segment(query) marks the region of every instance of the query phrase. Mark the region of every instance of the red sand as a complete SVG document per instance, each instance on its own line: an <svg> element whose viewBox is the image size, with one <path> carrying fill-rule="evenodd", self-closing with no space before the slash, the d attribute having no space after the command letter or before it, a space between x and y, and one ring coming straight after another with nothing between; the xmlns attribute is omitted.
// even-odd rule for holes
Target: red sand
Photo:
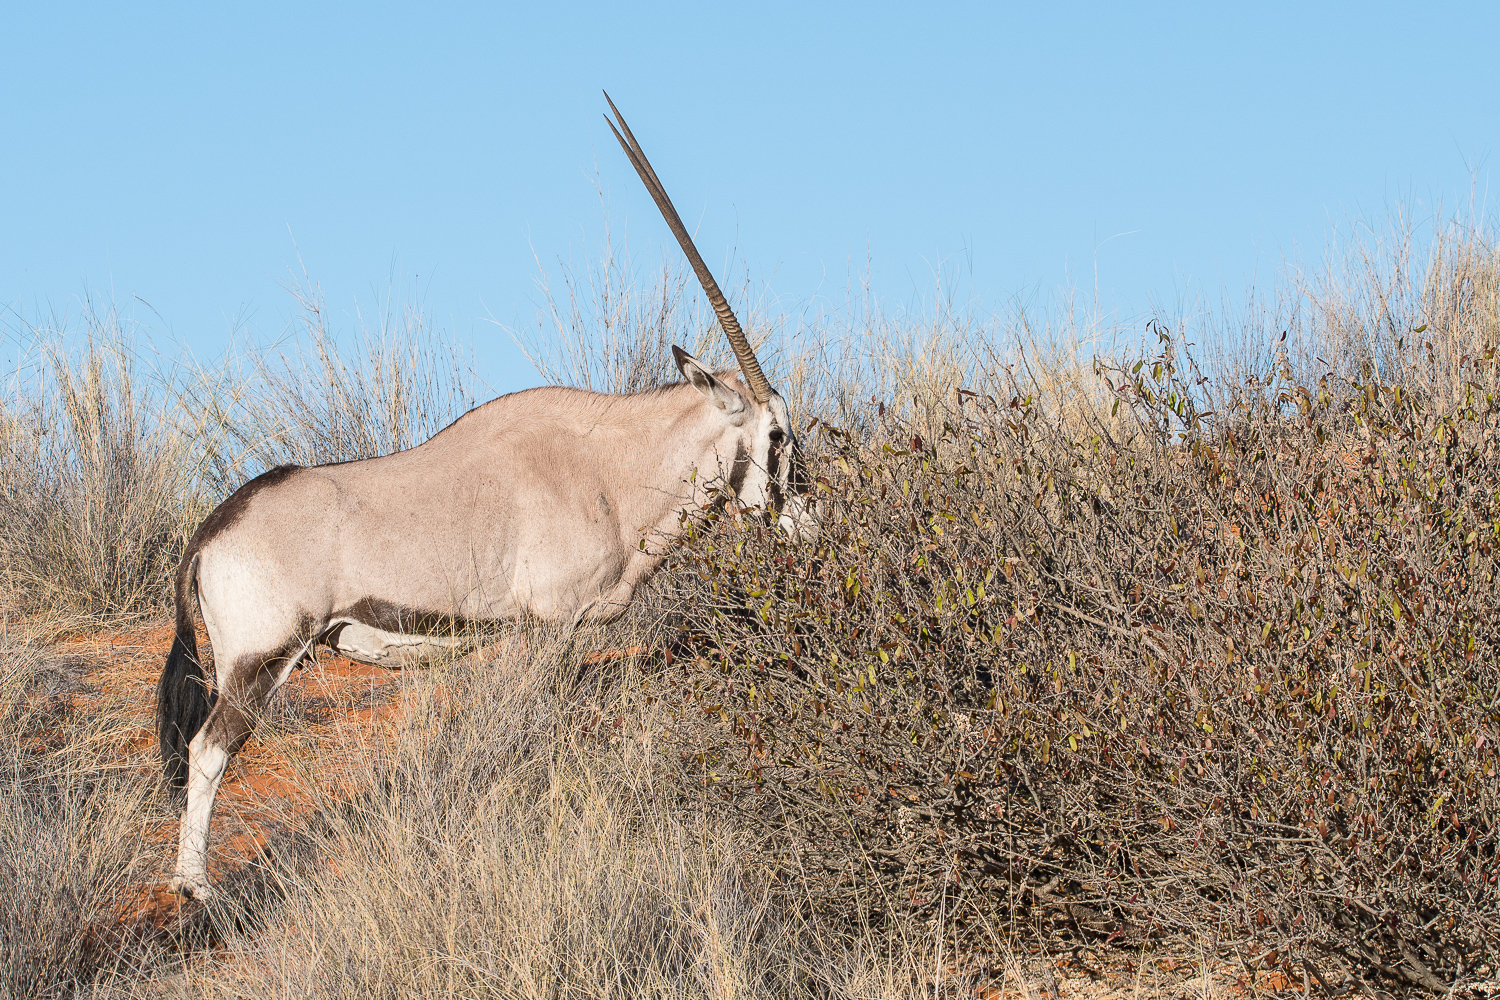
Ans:
<svg viewBox="0 0 1500 1000"><path fill-rule="evenodd" d="M350 768L367 757L369 745L380 740L408 706L410 696L402 698L401 672L363 664L320 650L317 659L295 672L273 699L273 708L229 767L216 799L211 842L210 877L215 879L257 860L275 831L324 802L348 797L352 790L348 778ZM73 637L56 644L53 652L84 661L83 690L68 696L74 709L83 713L112 712L121 724L106 730L103 762L146 773L159 766L154 720L154 688L174 633L170 623ZM121 915L123 922L161 925L173 917L182 900L164 889L171 872L163 870L159 883L140 887L133 902ZM166 845L176 841L176 821L169 821L151 832L152 838ZM209 649L206 635L200 630L198 641L206 659ZM285 717L288 705L294 714L290 728Z"/></svg>

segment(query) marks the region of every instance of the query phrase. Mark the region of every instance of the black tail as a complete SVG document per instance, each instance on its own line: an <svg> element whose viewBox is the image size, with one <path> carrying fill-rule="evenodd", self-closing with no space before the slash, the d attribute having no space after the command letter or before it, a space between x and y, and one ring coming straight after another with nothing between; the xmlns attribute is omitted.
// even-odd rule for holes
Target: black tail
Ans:
<svg viewBox="0 0 1500 1000"><path fill-rule="evenodd" d="M194 614L190 602L194 600L198 559L198 552L190 552L182 559L175 582L176 632L158 685L157 698L158 734L166 779L174 787L185 787L188 775L188 745L203 724L212 705L197 654Z"/></svg>

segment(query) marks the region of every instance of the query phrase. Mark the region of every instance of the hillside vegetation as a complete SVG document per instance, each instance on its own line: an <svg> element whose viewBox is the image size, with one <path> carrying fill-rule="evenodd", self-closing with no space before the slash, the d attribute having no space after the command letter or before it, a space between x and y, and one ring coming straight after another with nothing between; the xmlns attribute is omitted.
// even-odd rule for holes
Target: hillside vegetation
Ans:
<svg viewBox="0 0 1500 1000"><path fill-rule="evenodd" d="M1407 231L1366 243L1316 276L1290 275L1281 299L1207 322L1161 317L1128 332L1061 318L982 320L949 309L902 319L859 307L791 328L748 315L800 425L820 533L798 544L734 507L697 512L664 571L623 622L570 635L540 626L425 676L423 707L370 749L351 798L328 799L210 908L184 906L171 934L118 921L131 888L164 876L169 860L147 831L175 808L154 777L109 764L88 734L109 720L55 708L67 682L46 656L53 637L164 614L171 566L197 522L235 485L273 463L353 459L415 444L475 401L462 359L411 314L392 311L340 348L315 295L306 295L299 354L254 354L221 370L143 371L127 322L95 312L84 336L40 336L34 364L11 375L0 414L0 584L7 622L0 657L0 861L14 890L0 900L0 993L158 992L178 983L206 995L909 996L1003 978L1035 954L1069 954L1083 968L1160 954L1284 974L1312 989L1437 990L1487 977L1500 946L1500 586L1500 259L1493 234L1452 226L1418 247ZM608 253L593 272L573 276L527 347L545 376L608 391L645 388L667 378L671 342L725 361L708 317L669 268L653 284Z"/></svg>

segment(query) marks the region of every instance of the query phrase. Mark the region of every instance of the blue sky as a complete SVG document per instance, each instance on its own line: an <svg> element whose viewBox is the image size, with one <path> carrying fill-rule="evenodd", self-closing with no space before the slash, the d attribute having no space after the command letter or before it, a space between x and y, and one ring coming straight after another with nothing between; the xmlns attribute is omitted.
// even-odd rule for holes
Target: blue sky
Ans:
<svg viewBox="0 0 1500 1000"><path fill-rule="evenodd" d="M978 309L1049 298L1072 285L1125 319L1197 299L1235 300L1275 279L1285 258L1316 261L1336 228L1401 207L1418 214L1486 207L1500 132L1500 4L915 5L911 4L352 5L259 3L232 10L215 5L9 5L0 21L0 308L29 322L77 312L84 293L134 311L158 339L208 358L226 349L232 329L265 341L281 334L295 308L281 284L304 266L337 317L367 309L394 284L398 299L417 299L446 334L474 342L482 378L499 391L535 383L535 376L491 319L520 330L535 326L537 262L588 261L609 221L645 263L676 247L602 120L602 87L617 99L715 270L730 260L789 311L839 302L865 273L886 308L914 306L931 297L938 267Z"/></svg>

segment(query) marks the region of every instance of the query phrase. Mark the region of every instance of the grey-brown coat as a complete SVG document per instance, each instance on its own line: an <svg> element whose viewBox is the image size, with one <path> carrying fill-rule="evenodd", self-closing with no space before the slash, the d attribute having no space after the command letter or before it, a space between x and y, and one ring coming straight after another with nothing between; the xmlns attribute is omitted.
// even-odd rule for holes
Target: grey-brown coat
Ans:
<svg viewBox="0 0 1500 1000"><path fill-rule="evenodd" d="M452 644L455 623L501 621L527 614L554 621L610 618L622 612L681 529L681 513L707 501L709 488L727 490L748 505L781 509L784 526L796 531L803 514L790 488L793 438L785 404L777 394L758 404L735 377L706 371L689 355L674 348L685 382L638 395L614 396L554 387L509 394L477 408L420 446L385 457L309 468L280 466L246 483L207 518L187 547L177 579L178 634L159 688L160 732L168 776L188 786L174 889L202 897L208 893L204 862L212 801L229 758L247 738L268 697L320 642L365 662L409 662ZM194 589L215 654L215 698L210 704L197 663L191 608Z"/></svg>
<svg viewBox="0 0 1500 1000"><path fill-rule="evenodd" d="M420 446L386 457L310 468L278 467L246 483L209 515L190 542L176 576L176 635L158 686L158 730L167 778L188 787L172 889L201 898L211 893L206 874L207 840L214 797L230 757L248 737L268 698L319 642L369 662L413 660L452 645L455 622L506 620L525 614L561 621L617 616L659 564L669 541L681 531L683 512L703 503L710 487L721 487L748 505L776 509L784 527L797 532L808 523L801 501L791 490L796 453L787 407L763 374L747 339L633 135L617 112L615 134L698 274L746 379L710 372L684 351L672 348L685 383L626 397L553 387L507 395L476 408ZM195 593L216 657L212 698L198 662L191 602Z"/></svg>

